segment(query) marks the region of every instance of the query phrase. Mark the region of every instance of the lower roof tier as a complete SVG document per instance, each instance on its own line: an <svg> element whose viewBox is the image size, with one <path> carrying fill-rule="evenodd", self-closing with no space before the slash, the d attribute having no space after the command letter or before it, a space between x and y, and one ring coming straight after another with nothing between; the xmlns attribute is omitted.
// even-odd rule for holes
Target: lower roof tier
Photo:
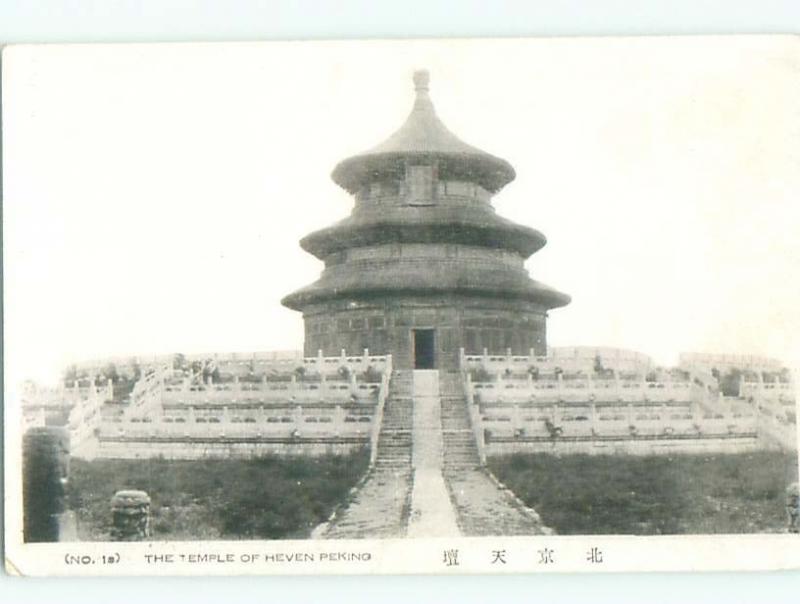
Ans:
<svg viewBox="0 0 800 604"><path fill-rule="evenodd" d="M349 248L387 243L450 243L488 247L513 251L526 258L546 245L546 237L539 231L510 221L485 208L468 209L443 206L417 206L408 205L383 209L379 212L357 212L332 226L313 232L300 241L302 248L320 259Z"/></svg>
<svg viewBox="0 0 800 604"><path fill-rule="evenodd" d="M569 296L529 277L526 272L518 270L506 270L500 267L490 269L465 265L455 266L451 263L434 260L425 265L399 263L394 266L371 270L358 269L345 265L325 270L318 281L287 296L282 300L282 304L292 309L301 311L309 305L344 299L360 300L385 296L414 295L467 295L485 298L524 300L536 304L545 310L567 305L572 300Z"/></svg>

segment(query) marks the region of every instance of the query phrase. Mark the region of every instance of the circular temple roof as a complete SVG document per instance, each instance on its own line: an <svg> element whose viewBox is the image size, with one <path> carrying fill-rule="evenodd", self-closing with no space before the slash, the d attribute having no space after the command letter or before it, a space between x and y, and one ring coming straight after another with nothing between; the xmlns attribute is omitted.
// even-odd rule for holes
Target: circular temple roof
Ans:
<svg viewBox="0 0 800 604"><path fill-rule="evenodd" d="M438 117L428 94L429 76L427 71L417 71L414 75L416 98L412 111L401 128L381 144L363 153L343 160L333 169L332 180L351 193L355 193L367 182L380 179L382 174L395 172L398 162L408 159L437 159L443 161L455 172L467 174L471 180L494 194L515 178L515 171L508 162L465 143L448 130Z"/></svg>
<svg viewBox="0 0 800 604"><path fill-rule="evenodd" d="M330 254L354 247L384 243L450 243L512 250L526 259L546 244L546 238L542 233L526 226L516 224L493 213L467 208L450 208L446 207L426 208L425 214L417 212L415 207L382 208L381 213L373 213L348 217L329 227L313 232L302 239L300 243L302 248L321 259Z"/></svg>
<svg viewBox="0 0 800 604"><path fill-rule="evenodd" d="M449 295L458 294L489 298L520 299L536 303L547 309L557 308L567 305L571 300L570 296L560 292L545 284L531 279L521 272L494 269L464 268L457 270L446 264L421 266L409 263L379 270L366 270L360 271L340 270L326 271L318 281L283 298L281 302L284 306L300 311L309 304L327 302L333 299L396 297L403 294L420 295Z"/></svg>

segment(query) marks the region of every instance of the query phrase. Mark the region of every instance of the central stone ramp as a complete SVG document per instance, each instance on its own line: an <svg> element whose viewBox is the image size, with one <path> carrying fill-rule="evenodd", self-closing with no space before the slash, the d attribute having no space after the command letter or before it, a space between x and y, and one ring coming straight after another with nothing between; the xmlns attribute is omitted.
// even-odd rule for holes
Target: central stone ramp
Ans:
<svg viewBox="0 0 800 604"><path fill-rule="evenodd" d="M326 525L319 526L312 536L331 539L388 538L405 536L408 522L412 480L412 376L410 371L395 371L392 376L379 435L376 460L359 486L352 491L350 500L337 511Z"/></svg>
<svg viewBox="0 0 800 604"><path fill-rule="evenodd" d="M460 535L455 515L442 473L443 444L439 387L439 372L435 370L415 370L413 374L413 396L414 404L412 440L413 444L412 462L414 469L413 489L411 499L411 510L407 535L411 537L439 537Z"/></svg>
<svg viewBox="0 0 800 604"><path fill-rule="evenodd" d="M441 372L441 414L444 451L443 468L445 481L456 510L459 528L464 535L473 536L549 534L551 531L542 524L536 512L525 506L511 491L506 488L481 464L474 433L471 426L461 374L457 372Z"/></svg>

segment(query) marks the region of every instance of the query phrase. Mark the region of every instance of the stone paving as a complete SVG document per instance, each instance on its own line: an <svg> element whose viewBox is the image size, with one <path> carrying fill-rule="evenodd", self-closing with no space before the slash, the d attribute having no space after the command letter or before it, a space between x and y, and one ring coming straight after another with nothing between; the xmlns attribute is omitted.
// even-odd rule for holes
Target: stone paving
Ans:
<svg viewBox="0 0 800 604"><path fill-rule="evenodd" d="M459 530L451 500L442 475L443 455L443 441L438 370L419 370L414 372L413 381L413 395L414 403L412 440L413 446L414 487L412 493L408 537L438 537L459 535Z"/></svg>
<svg viewBox="0 0 800 604"><path fill-rule="evenodd" d="M550 530L545 527L535 512L525 507L511 492L504 488L483 467L465 470L445 472L445 479L455 504L459 527L462 533L467 536L518 535L532 535L551 534Z"/></svg>
<svg viewBox="0 0 800 604"><path fill-rule="evenodd" d="M386 466L376 467L368 475L363 484L358 488L348 506L337 515L322 534L322 538L392 538L405 536L408 511L408 500L411 483L411 471L394 470Z"/></svg>

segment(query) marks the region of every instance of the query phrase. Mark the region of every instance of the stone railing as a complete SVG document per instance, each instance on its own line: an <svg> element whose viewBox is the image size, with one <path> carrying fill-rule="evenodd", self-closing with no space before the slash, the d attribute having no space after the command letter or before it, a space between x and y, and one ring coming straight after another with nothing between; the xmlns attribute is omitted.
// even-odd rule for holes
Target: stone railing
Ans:
<svg viewBox="0 0 800 604"><path fill-rule="evenodd" d="M181 413L172 413L157 417L125 418L105 422L101 425L100 440L127 438L145 439L194 438L250 438L265 437L282 438L287 440L323 436L359 436L366 440L370 437L376 405L364 405L359 407L333 406L327 409L307 409L301 406L288 406L281 408L259 408L236 411L228 408L211 411L200 411L191 408Z"/></svg>
<svg viewBox="0 0 800 604"><path fill-rule="evenodd" d="M387 355L386 366L382 376L378 396L376 407L371 429L370 440L370 465L374 465L377 458L379 437L383 418L386 400L388 396L389 384L392 372L391 363L391 355Z"/></svg>
<svg viewBox="0 0 800 604"><path fill-rule="evenodd" d="M182 356L188 364L198 361L203 362L211 360L217 363L254 361L278 364L295 365L302 362L303 358L302 351L260 351L258 352L205 353L184 354ZM109 357L82 361L75 364L78 370L99 373L110 364L114 364L118 369L137 365L141 368L146 369L161 367L172 367L176 354L162 354L160 355L144 355L120 357Z"/></svg>
<svg viewBox="0 0 800 604"><path fill-rule="evenodd" d="M61 401L69 401L70 414L68 422L73 441L78 447L97 438L158 438L176 436L211 438L229 435L245 438L262 436L289 439L332 435L376 440L373 416L380 417L387 394L391 365L391 356L371 356L366 349L363 355L353 356L299 358L294 356L279 358L267 354L241 355L215 355L216 361L247 364L249 373L254 361L267 363L270 374L264 373L257 382L234 375L232 381L202 382L198 375L192 376L173 371L171 365L163 363L145 369L143 377L136 382L130 395L130 403L124 404L120 414L103 419L103 402L114 399L111 380L104 386L97 386L95 379L69 388L61 387L50 393ZM28 405L27 421L29 427L40 423L36 405ZM41 401L45 393L32 388L28 397Z"/></svg>
<svg viewBox="0 0 800 604"><path fill-rule="evenodd" d="M794 402L795 398L795 391L794 384L785 382L753 382L742 380L740 383L740 390L739 394L741 398L752 398L757 401L781 401Z"/></svg>
<svg viewBox="0 0 800 604"><path fill-rule="evenodd" d="M509 349L505 354L489 354L485 348L482 354L475 355L465 354L463 347L460 351L460 367L465 370L481 369L492 374L502 374L508 372L518 373L527 372L529 368L534 367L542 373L551 373L558 370L568 373L587 372L593 371L595 362L594 357L563 354L558 353L551 355L538 355L531 349L528 355L513 355ZM632 371L643 374L648 366L647 357L638 353L620 354L625 351L615 351L611 356L606 350L606 356L601 356L601 362L611 369L628 372Z"/></svg>
<svg viewBox="0 0 800 604"><path fill-rule="evenodd" d="M29 429L35 427L44 427L46 424L46 411L44 407L39 407L27 410L23 409L22 419L23 427L23 433Z"/></svg>
<svg viewBox="0 0 800 604"><path fill-rule="evenodd" d="M371 355L367 348L360 354L347 354L345 350L338 356L326 357L320 352L316 356L305 357L298 351L259 352L245 353L206 353L181 355L188 366L198 362L205 365L209 361L222 372L237 374L241 376L251 373L259 374L266 373L289 374L301 367L309 371L326 375L334 375L343 367L356 371L365 371L369 366L378 371L384 371L386 367L387 357L383 355ZM154 355L152 356L120 357L88 361L76 364L79 370L93 372L99 375L108 364L113 364L124 372L130 372L135 365L146 372L155 370L159 372L167 369L171 369L176 355Z"/></svg>
<svg viewBox="0 0 800 604"><path fill-rule="evenodd" d="M355 372L364 371L369 367L382 373L391 372L391 355L384 355L376 356L370 355L368 349L364 349L362 355L347 355L344 349L338 357L323 357L321 350L316 357L307 357L303 359L303 365L306 369L314 370L322 376L331 375L336 375L339 371L341 367L346 367L351 373Z"/></svg>
<svg viewBox="0 0 800 604"><path fill-rule="evenodd" d="M792 406L792 412L788 413L783 409L776 409L774 407L761 407L759 410L759 423L758 425L760 433L777 444L781 448L788 451L797 451L798 445L798 431L797 427L796 414Z"/></svg>
<svg viewBox="0 0 800 604"><path fill-rule="evenodd" d="M578 402L594 400L601 401L627 401L632 402L643 401L662 402L695 400L701 388L690 382L654 382L627 380L612 380L586 378L574 379L565 379L560 375L553 379L534 379L529 373L526 379L506 379L501 375L497 381L487 382L473 382L470 373L465 373L466 387L473 398L477 397L480 401L543 402Z"/></svg>
<svg viewBox="0 0 800 604"><path fill-rule="evenodd" d="M382 383L368 383L358 382L354 379L347 382L329 382L307 383L293 380L286 382L235 382L224 384L197 384L165 385L162 395L163 406L181 405L186 406L211 405L251 405L255 403L268 404L287 404L321 403L340 404L344 402L370 402L380 396ZM383 374L382 380L386 379L387 374Z"/></svg>
<svg viewBox="0 0 800 604"><path fill-rule="evenodd" d="M130 396L130 410L137 412L148 410L158 407L161 403L161 399L166 373L170 370L166 367L162 366L148 373L136 382Z"/></svg>
<svg viewBox="0 0 800 604"><path fill-rule="evenodd" d="M478 451L479 458L482 465L486 465L486 456L483 421L482 420L480 407L475 401L473 390L469 385L469 374L462 370L462 376L469 415L470 426L473 432Z"/></svg>
<svg viewBox="0 0 800 604"><path fill-rule="evenodd" d="M517 404L507 404L503 406L479 406L481 427L495 437L532 438L594 438L611 437L636 439L657 437L672 438L706 438L711 437L754 436L758 431L759 416L754 410L742 413L703 413L691 405L657 407L638 405L613 406L591 405L563 405L555 404L548 407L527 407Z"/></svg>
<svg viewBox="0 0 800 604"><path fill-rule="evenodd" d="M113 397L113 385L111 380L105 380L104 385L96 380L75 380L72 385L67 386L62 383L56 387L29 386L24 389L22 397L22 408L36 408L45 407L52 410L60 408L69 409L77 403L83 400L98 400L102 402Z"/></svg>

